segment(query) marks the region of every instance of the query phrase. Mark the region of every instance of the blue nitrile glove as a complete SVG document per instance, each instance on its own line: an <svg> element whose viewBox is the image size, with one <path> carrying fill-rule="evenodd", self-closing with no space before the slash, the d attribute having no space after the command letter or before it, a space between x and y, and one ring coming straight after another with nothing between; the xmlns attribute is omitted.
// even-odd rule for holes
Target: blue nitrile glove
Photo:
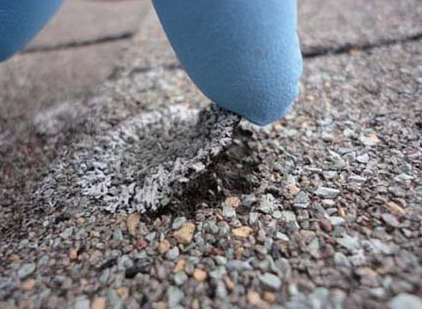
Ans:
<svg viewBox="0 0 422 309"><path fill-rule="evenodd" d="M275 121L287 113L297 95L299 78L302 72L302 61L296 28L297 22L296 0L152 0L169 38L178 56L191 78L206 95L218 105L241 115L253 122L263 125ZM60 6L64 0L0 0L0 60L6 59L28 42L43 26Z"/></svg>
<svg viewBox="0 0 422 309"><path fill-rule="evenodd" d="M289 110L298 93L298 85L302 70L302 60L297 32L297 11L296 0L152 0L166 32L175 51L190 77L205 94L218 105L241 115L253 122L262 125L270 123L284 116Z"/></svg>
<svg viewBox="0 0 422 309"><path fill-rule="evenodd" d="M0 0L0 61L4 60L11 56L31 40L44 26L56 12L65 0Z"/></svg>

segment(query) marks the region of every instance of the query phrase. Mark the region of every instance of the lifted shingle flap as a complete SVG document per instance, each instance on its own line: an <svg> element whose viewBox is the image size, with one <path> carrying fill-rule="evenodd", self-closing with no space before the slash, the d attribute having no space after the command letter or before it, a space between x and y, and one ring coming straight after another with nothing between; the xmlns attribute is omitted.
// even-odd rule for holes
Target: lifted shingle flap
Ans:
<svg viewBox="0 0 422 309"><path fill-rule="evenodd" d="M237 116L212 105L202 110L192 109L181 106L173 106L142 114L125 121L116 127L80 141L66 162L57 164L43 182L42 186L38 191L38 196L45 201L53 199L51 192L55 191L54 197L64 196L57 191L68 192L65 200L52 202L69 203L69 199L77 204L86 203L95 206L99 206L110 212L122 211L126 212L155 210L168 203L173 193L172 187L175 182L186 183L205 170L215 157L231 143L234 129L241 119ZM66 175L66 181L60 181Z"/></svg>

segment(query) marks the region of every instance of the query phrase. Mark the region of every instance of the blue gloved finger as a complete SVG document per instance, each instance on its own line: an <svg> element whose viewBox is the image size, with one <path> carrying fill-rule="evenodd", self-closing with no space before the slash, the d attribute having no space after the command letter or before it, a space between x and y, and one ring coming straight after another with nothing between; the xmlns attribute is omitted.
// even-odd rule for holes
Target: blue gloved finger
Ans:
<svg viewBox="0 0 422 309"><path fill-rule="evenodd" d="M44 26L57 11L65 0L0 0L0 61L7 59L19 50L33 38Z"/></svg>
<svg viewBox="0 0 422 309"><path fill-rule="evenodd" d="M297 11L296 0L179 0L175 1L163 0L153 0L155 8L170 41L175 51L190 77L203 92L207 96L218 105L241 115L253 122L262 125L270 123L282 117L287 113L298 93L298 84L302 71L302 60L297 32Z"/></svg>

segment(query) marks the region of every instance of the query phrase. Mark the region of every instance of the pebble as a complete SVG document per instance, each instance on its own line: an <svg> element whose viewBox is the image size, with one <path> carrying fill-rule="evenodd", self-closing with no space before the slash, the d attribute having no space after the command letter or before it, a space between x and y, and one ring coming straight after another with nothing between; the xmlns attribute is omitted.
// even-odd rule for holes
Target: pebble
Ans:
<svg viewBox="0 0 422 309"><path fill-rule="evenodd" d="M242 271L247 270L252 270L253 268L249 261L230 260L232 261L228 261L227 268L230 270Z"/></svg>
<svg viewBox="0 0 422 309"><path fill-rule="evenodd" d="M375 133L371 133L367 135L362 135L359 137L359 141L366 146L372 147L373 146L377 145L380 141L378 137Z"/></svg>
<svg viewBox="0 0 422 309"><path fill-rule="evenodd" d="M107 292L107 298L110 306L108 307L111 309L124 309L125 305L125 303L117 294L113 289L109 289Z"/></svg>
<svg viewBox="0 0 422 309"><path fill-rule="evenodd" d="M228 292L225 283L223 281L219 280L217 283L216 288L216 296L221 299L226 299L228 295Z"/></svg>
<svg viewBox="0 0 422 309"><path fill-rule="evenodd" d="M273 274L269 273L266 273L258 277L260 281L260 282L264 284L266 286L274 290L279 290L282 284L282 283L281 279L277 276Z"/></svg>
<svg viewBox="0 0 422 309"><path fill-rule="evenodd" d="M236 284L229 278L231 277L226 276L224 279L225 284L227 288L229 291L233 291L236 287Z"/></svg>
<svg viewBox="0 0 422 309"><path fill-rule="evenodd" d="M282 212L278 210L276 210L272 213L272 217L275 219L281 219L282 217Z"/></svg>
<svg viewBox="0 0 422 309"><path fill-rule="evenodd" d="M367 243L374 253L378 254L382 254L389 255L393 253L393 251L391 247L386 243L381 241L378 239L370 239Z"/></svg>
<svg viewBox="0 0 422 309"><path fill-rule="evenodd" d="M184 284L188 279L188 275L187 277L186 273L182 272L179 272L174 275L174 280L175 284L179 286Z"/></svg>
<svg viewBox="0 0 422 309"><path fill-rule="evenodd" d="M227 272L226 268L223 266L219 266L211 272L209 274L211 278L216 279L222 279L223 277Z"/></svg>
<svg viewBox="0 0 422 309"><path fill-rule="evenodd" d="M301 191L300 188L297 187L296 184L292 184L288 187L289 189L289 193L293 196L295 196Z"/></svg>
<svg viewBox="0 0 422 309"><path fill-rule="evenodd" d="M389 209L390 213L397 217L400 217L405 215L406 213L404 209L397 204L393 202L390 202L386 203L387 208Z"/></svg>
<svg viewBox="0 0 422 309"><path fill-rule="evenodd" d="M336 216L331 216L329 219L330 221L333 226L337 226L342 225L346 223L346 220L344 218Z"/></svg>
<svg viewBox="0 0 422 309"><path fill-rule="evenodd" d="M222 213L223 217L228 219L232 218L236 216L236 212L233 206L223 206L223 211Z"/></svg>
<svg viewBox="0 0 422 309"><path fill-rule="evenodd" d="M259 308L264 307L264 305L259 293L251 290L249 291L248 292L247 297L249 304L255 307Z"/></svg>
<svg viewBox="0 0 422 309"><path fill-rule="evenodd" d="M227 258L223 256L218 256L214 257L215 260L218 265L226 265L227 263Z"/></svg>
<svg viewBox="0 0 422 309"><path fill-rule="evenodd" d="M204 282L207 278L208 276L206 272L201 269L197 268L196 268L193 273L193 277L196 281L200 282Z"/></svg>
<svg viewBox="0 0 422 309"><path fill-rule="evenodd" d="M257 200L256 196L253 194L249 194L251 195L245 195L242 197L242 201L243 205L247 207L251 207Z"/></svg>
<svg viewBox="0 0 422 309"><path fill-rule="evenodd" d="M68 227L70 228L66 228L60 235L61 238L66 239L70 238L72 236L74 229L73 227Z"/></svg>
<svg viewBox="0 0 422 309"><path fill-rule="evenodd" d="M392 309L418 309L422 308L422 300L421 298L411 294L404 293L398 295L391 300L388 304L389 308Z"/></svg>
<svg viewBox="0 0 422 309"><path fill-rule="evenodd" d="M28 279L21 284L21 289L25 291L30 291L34 288L36 284L36 280L31 278L29 279Z"/></svg>
<svg viewBox="0 0 422 309"><path fill-rule="evenodd" d="M235 208L240 206L241 202L239 198L237 197L229 197L225 199L224 204L225 205L231 207L235 207Z"/></svg>
<svg viewBox="0 0 422 309"><path fill-rule="evenodd" d="M194 224L190 222L187 222L182 225L177 231L175 231L173 235L177 242L186 245L190 244L192 241L195 229L196 228Z"/></svg>
<svg viewBox="0 0 422 309"><path fill-rule="evenodd" d="M352 152L348 153L343 156L345 160L346 160L352 163L356 160L356 152Z"/></svg>
<svg viewBox="0 0 422 309"><path fill-rule="evenodd" d="M259 219L259 214L256 212L250 212L249 215L249 224L253 225L256 221L257 223L258 217Z"/></svg>
<svg viewBox="0 0 422 309"><path fill-rule="evenodd" d="M179 256L180 252L178 247L176 246L175 246L166 253L166 257L168 260L172 260L172 261L177 259Z"/></svg>
<svg viewBox="0 0 422 309"><path fill-rule="evenodd" d="M76 221L78 225L78 226L82 226L86 221L85 218L81 217L79 217Z"/></svg>
<svg viewBox="0 0 422 309"><path fill-rule="evenodd" d="M153 233L150 233L145 236L145 240L146 240L150 242L154 241L156 236L156 232L151 232Z"/></svg>
<svg viewBox="0 0 422 309"><path fill-rule="evenodd" d="M185 296L184 292L178 288L174 286L169 286L167 290L167 296L169 308L172 308L178 305Z"/></svg>
<svg viewBox="0 0 422 309"><path fill-rule="evenodd" d="M74 261L78 259L78 249L76 248L72 249L71 249L69 253L69 257L71 261Z"/></svg>
<svg viewBox="0 0 422 309"><path fill-rule="evenodd" d="M128 269L134 267L134 263L132 259L127 255L124 255L120 257L118 263L118 268L122 270Z"/></svg>
<svg viewBox="0 0 422 309"><path fill-rule="evenodd" d="M75 239L80 240L87 238L88 235L85 229L80 229L75 235Z"/></svg>
<svg viewBox="0 0 422 309"><path fill-rule="evenodd" d="M290 211L283 211L282 214L282 219L287 222L296 222L296 216L294 212Z"/></svg>
<svg viewBox="0 0 422 309"><path fill-rule="evenodd" d="M398 175L393 179L397 182L404 182L409 181L414 179L415 178L411 176L404 173Z"/></svg>
<svg viewBox="0 0 422 309"><path fill-rule="evenodd" d="M317 259L320 258L320 246L319 241L317 237L315 237L309 244L307 248L309 253L315 258Z"/></svg>
<svg viewBox="0 0 422 309"><path fill-rule="evenodd" d="M97 297L92 301L91 308L92 309L106 309L107 305L106 299L103 297Z"/></svg>
<svg viewBox="0 0 422 309"><path fill-rule="evenodd" d="M271 213L275 208L275 199L273 195L271 194L266 194L262 196L259 206L258 205L257 210L267 214Z"/></svg>
<svg viewBox="0 0 422 309"><path fill-rule="evenodd" d="M323 205L327 207L332 207L336 205L334 204L336 204L334 200L330 199L324 199L321 201Z"/></svg>
<svg viewBox="0 0 422 309"><path fill-rule="evenodd" d="M163 239L159 244L159 245L158 249L161 254L164 254L168 252L171 246L170 242L166 239Z"/></svg>
<svg viewBox="0 0 422 309"><path fill-rule="evenodd" d="M157 309L168 309L167 304L164 302L156 302L155 304L154 302L154 307L152 308Z"/></svg>
<svg viewBox="0 0 422 309"><path fill-rule="evenodd" d="M348 178L349 181L352 182L356 183L361 184L365 183L367 180L367 178L365 177L360 176L356 175L353 175Z"/></svg>
<svg viewBox="0 0 422 309"><path fill-rule="evenodd" d="M269 292L264 292L263 298L267 303L272 304L276 302L277 298L276 294Z"/></svg>
<svg viewBox="0 0 422 309"><path fill-rule="evenodd" d="M128 231L131 236L137 236L138 234L139 224L141 216L137 213L133 213L135 214L130 214L127 219L127 225Z"/></svg>
<svg viewBox="0 0 422 309"><path fill-rule="evenodd" d="M360 156L357 156L356 160L360 163L365 164L367 164L369 161L369 156L368 154L364 154Z"/></svg>
<svg viewBox="0 0 422 309"><path fill-rule="evenodd" d="M177 273L185 270L186 266L186 260L182 259L181 259L177 261L175 266L173 270L174 273Z"/></svg>
<svg viewBox="0 0 422 309"><path fill-rule="evenodd" d="M330 293L328 289L321 287L317 288L309 295L311 302L312 303L314 304L314 308L326 308L330 305L327 302Z"/></svg>
<svg viewBox="0 0 422 309"><path fill-rule="evenodd" d="M294 207L299 208L307 208L309 204L309 197L307 193L303 191L300 191L296 196L294 200Z"/></svg>
<svg viewBox="0 0 422 309"><path fill-rule="evenodd" d="M243 227L236 228L232 230L232 232L235 236L243 238L247 238L252 233L253 229L247 226L241 226Z"/></svg>
<svg viewBox="0 0 422 309"><path fill-rule="evenodd" d="M343 234L345 235L341 238L336 238L336 240L340 245L349 250L353 252L358 250L361 249L361 246L357 238L352 237L346 234Z"/></svg>
<svg viewBox="0 0 422 309"><path fill-rule="evenodd" d="M20 279L24 279L28 277L34 273L36 269L36 264L34 263L29 263L27 264L23 264L18 271L17 274Z"/></svg>
<svg viewBox="0 0 422 309"><path fill-rule="evenodd" d="M382 298L386 296L386 292L384 288L373 288L369 290L369 293L373 296L377 298Z"/></svg>
<svg viewBox="0 0 422 309"><path fill-rule="evenodd" d="M279 232L276 233L276 238L283 241L287 242L291 241L290 240L289 236L283 233Z"/></svg>
<svg viewBox="0 0 422 309"><path fill-rule="evenodd" d="M75 302L74 307L74 309L90 309L90 300L83 296L84 297L78 297Z"/></svg>
<svg viewBox="0 0 422 309"><path fill-rule="evenodd" d="M348 259L344 254L340 252L336 252L334 255L334 262L336 266L342 267L346 267L350 268L351 266L351 264Z"/></svg>
<svg viewBox="0 0 422 309"><path fill-rule="evenodd" d="M357 138L357 134L353 130L349 128L346 128L343 131L343 135L344 133L345 137L350 138Z"/></svg>
<svg viewBox="0 0 422 309"><path fill-rule="evenodd" d="M104 270L99 278L100 283L104 285L107 284L110 274L110 269L108 268Z"/></svg>
<svg viewBox="0 0 422 309"><path fill-rule="evenodd" d="M218 227L219 231L218 235L221 237L224 237L228 235L230 231L230 226L225 222L219 222Z"/></svg>
<svg viewBox="0 0 422 309"><path fill-rule="evenodd" d="M400 222L398 221L396 217L388 213L384 213L386 214L382 214L382 218L384 222L393 227L398 227L400 226Z"/></svg>
<svg viewBox="0 0 422 309"><path fill-rule="evenodd" d="M175 218L172 225L172 229L175 230L177 230L188 220L184 217L179 217Z"/></svg>
<svg viewBox="0 0 422 309"><path fill-rule="evenodd" d="M107 307L107 300L103 297L95 297L91 305L91 309L106 309Z"/></svg>
<svg viewBox="0 0 422 309"><path fill-rule="evenodd" d="M332 188L324 187L319 187L315 192L315 194L325 199L333 199L337 197L340 193L340 190Z"/></svg>
<svg viewBox="0 0 422 309"><path fill-rule="evenodd" d="M122 230L118 228L116 228L113 233L113 240L117 243L118 243L122 242L124 238L123 235Z"/></svg>

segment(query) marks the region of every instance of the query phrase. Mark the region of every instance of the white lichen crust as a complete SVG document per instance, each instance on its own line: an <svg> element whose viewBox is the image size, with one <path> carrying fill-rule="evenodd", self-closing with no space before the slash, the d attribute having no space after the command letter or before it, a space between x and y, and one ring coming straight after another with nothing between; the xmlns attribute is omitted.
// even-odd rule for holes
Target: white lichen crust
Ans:
<svg viewBox="0 0 422 309"><path fill-rule="evenodd" d="M93 206L99 206L110 212L138 212L154 211L167 204L173 193L172 187L175 182L186 183L193 177L204 170L221 151L230 144L234 129L240 120L238 116L218 108L214 104L202 110L194 109L181 106L173 106L142 114L125 121L118 126L79 141L70 157L56 166L44 181L37 195L45 201L56 203L69 201L52 201L52 190L66 191L73 196L69 196L76 204L87 203Z"/></svg>

